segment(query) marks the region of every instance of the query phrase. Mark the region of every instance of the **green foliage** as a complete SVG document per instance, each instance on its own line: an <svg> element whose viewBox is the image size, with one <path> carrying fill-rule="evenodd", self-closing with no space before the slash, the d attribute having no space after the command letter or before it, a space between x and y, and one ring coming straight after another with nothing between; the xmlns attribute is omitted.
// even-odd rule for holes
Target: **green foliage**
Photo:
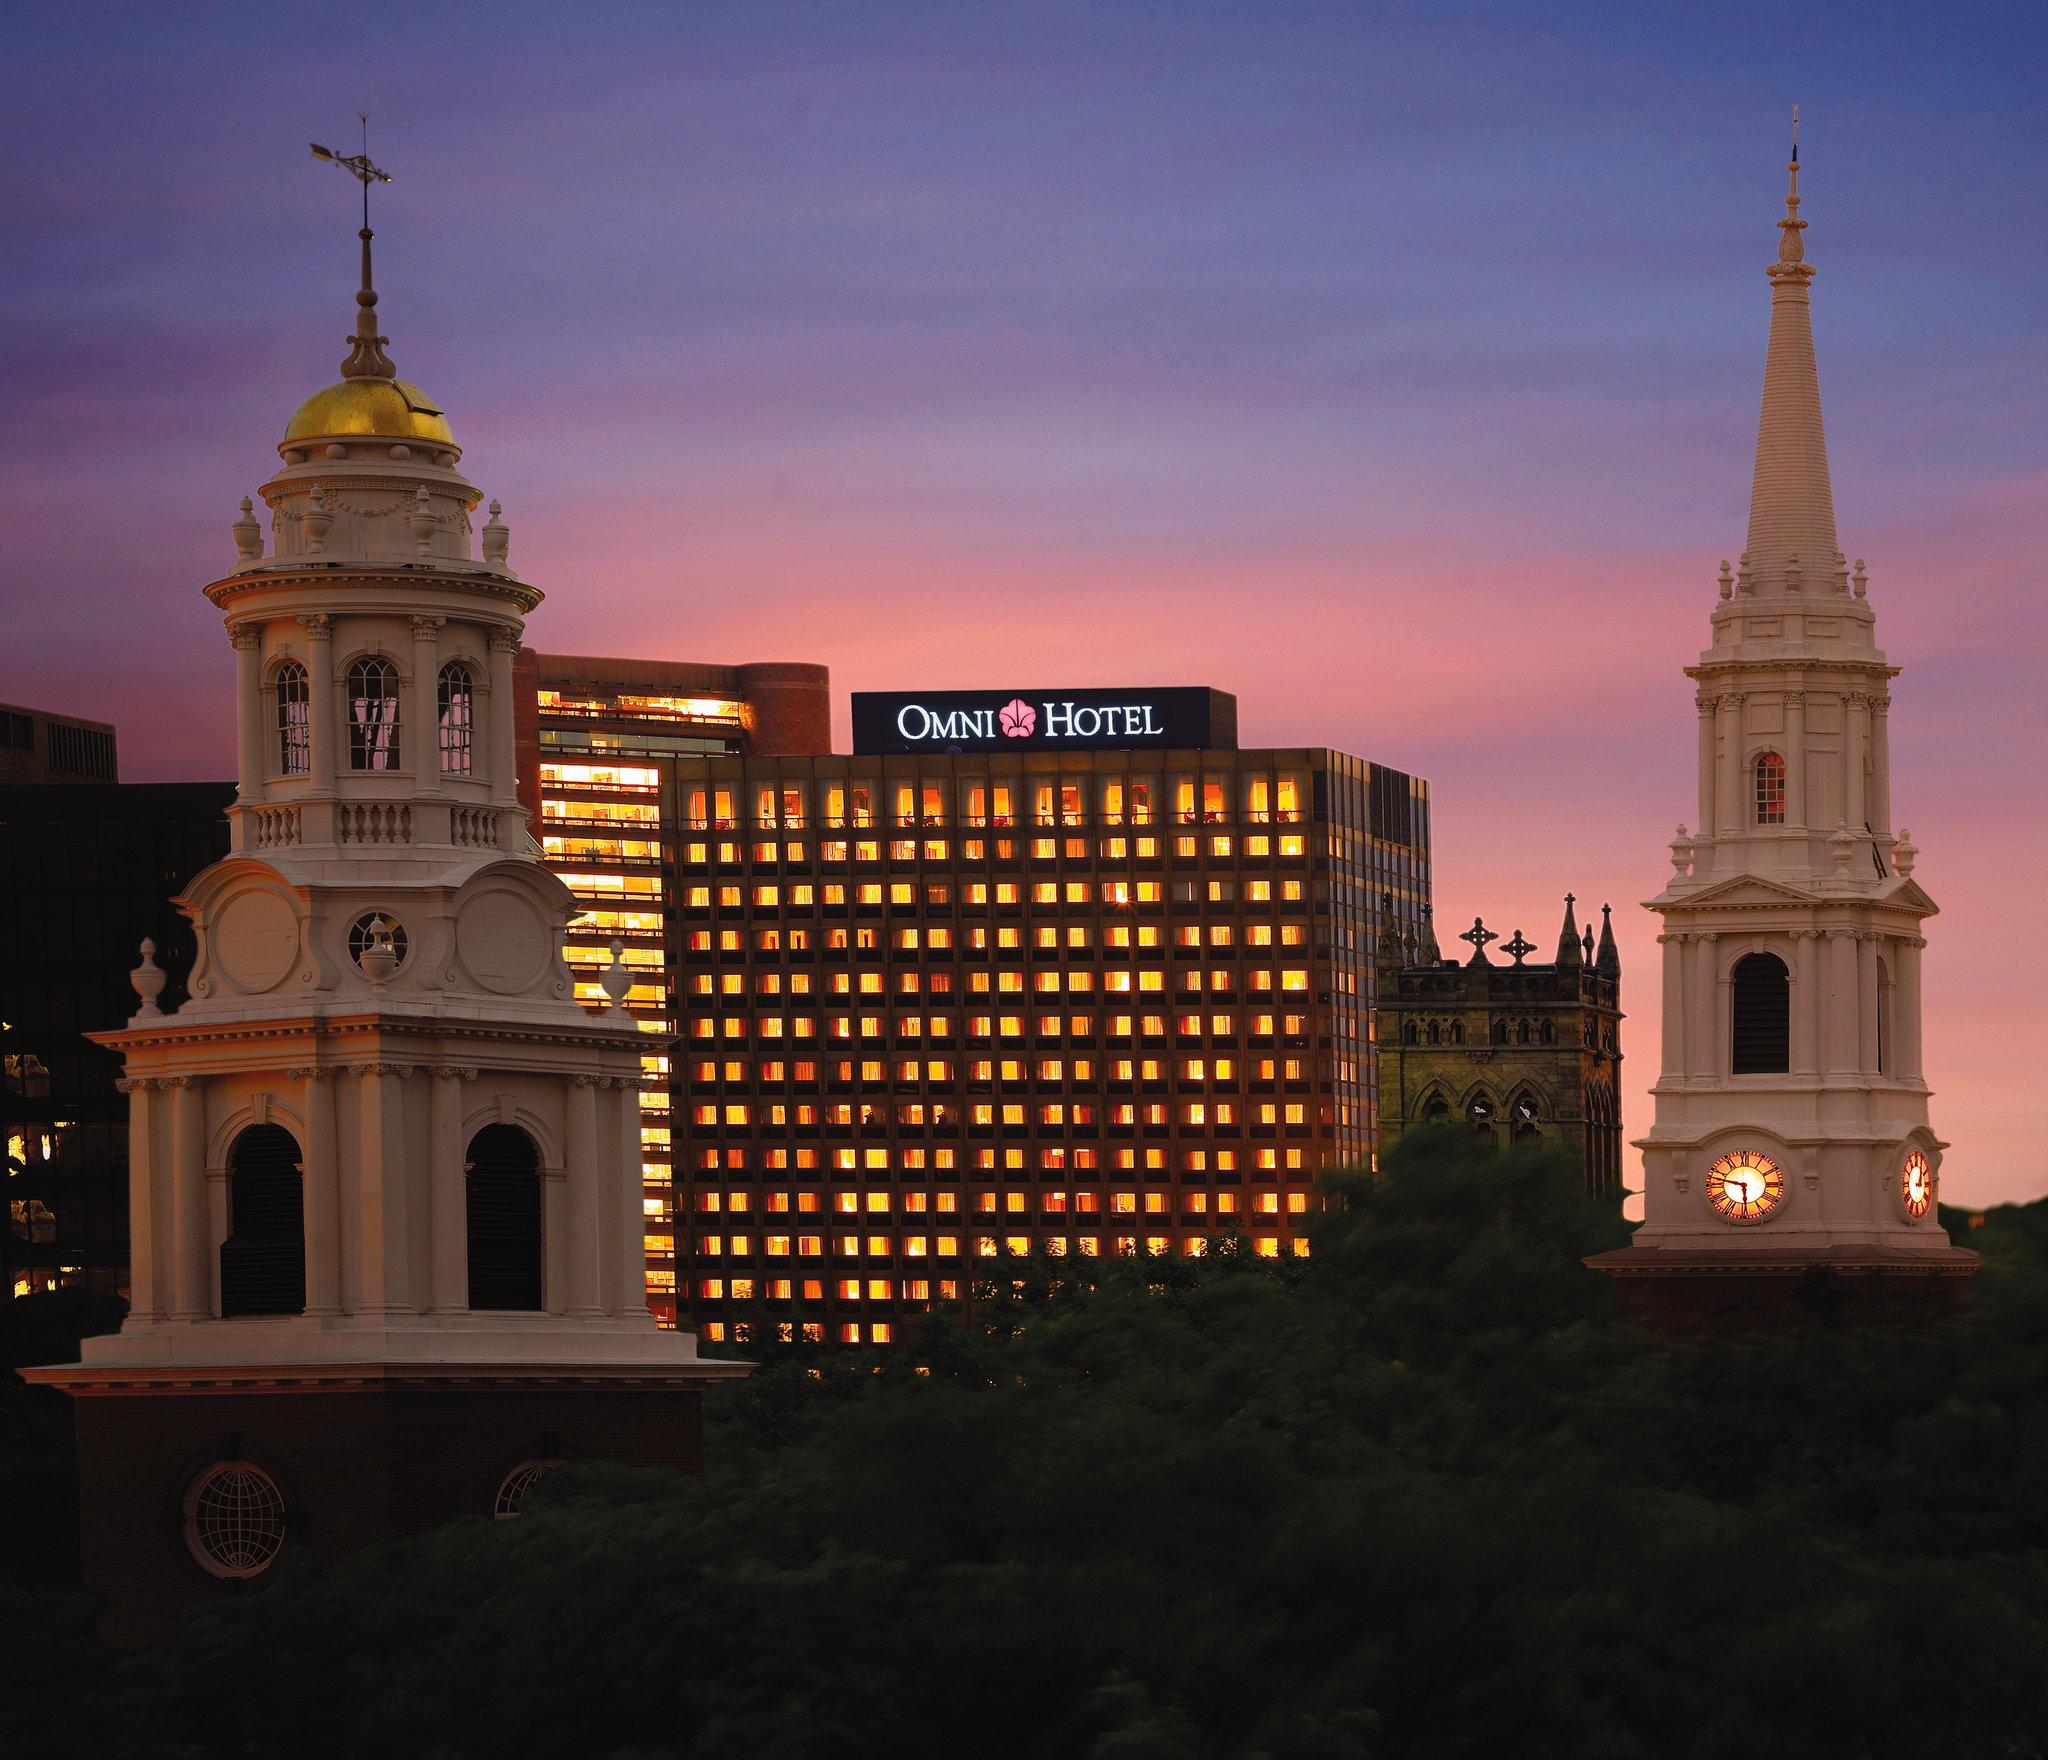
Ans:
<svg viewBox="0 0 2048 1760"><path fill-rule="evenodd" d="M812 1760L949 1753L1041 1760L1366 1760L1370 1757L2028 1756L2043 1753L2048 1596L2039 1510L2048 1507L2048 1236L2014 1224L1965 1316L1906 1328L1826 1325L1664 1347L1616 1319L1609 1283L1579 1264L1627 1232L1547 1155L1474 1156L1452 1136L1407 1140L1380 1177L1339 1179L1309 1260L1065 1260L1028 1264L882 1359L784 1353L710 1403L704 1479L581 1466L551 1477L518 1522L461 1524L197 1613L178 1637L137 1658L99 1661L104 1679L62 1730L69 1748L137 1756L599 1755L616 1760Z"/></svg>

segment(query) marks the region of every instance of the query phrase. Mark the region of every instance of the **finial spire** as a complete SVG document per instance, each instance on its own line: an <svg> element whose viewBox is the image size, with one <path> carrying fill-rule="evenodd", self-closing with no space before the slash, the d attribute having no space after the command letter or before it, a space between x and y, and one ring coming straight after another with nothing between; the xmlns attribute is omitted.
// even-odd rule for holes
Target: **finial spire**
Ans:
<svg viewBox="0 0 2048 1760"><path fill-rule="evenodd" d="M1610 905L1602 904L1602 924L1595 963L1596 969L1600 975L1617 979L1620 974L1620 963L1617 943L1612 930Z"/></svg>
<svg viewBox="0 0 2048 1760"><path fill-rule="evenodd" d="M356 297L358 312L350 353L340 368L343 378L395 379L395 368L383 350L388 338L377 332L375 310L378 299L373 287L371 242L374 235L369 223L369 188L372 182L392 182L392 175L372 163L367 153L367 114L360 113L363 151L355 156L343 156L315 142L311 146L312 155L348 170L362 183L361 285Z"/></svg>
<svg viewBox="0 0 2048 1760"><path fill-rule="evenodd" d="M1562 968L1583 964L1583 952L1574 910L1575 896L1568 892L1564 900L1564 913L1560 934L1556 964Z"/></svg>
<svg viewBox="0 0 2048 1760"><path fill-rule="evenodd" d="M1795 115L1795 134L1778 254L1767 270L1772 289L1772 307L1742 591L1765 595L1787 593L1831 576L1838 546L1810 316L1810 285L1815 272L1804 250Z"/></svg>

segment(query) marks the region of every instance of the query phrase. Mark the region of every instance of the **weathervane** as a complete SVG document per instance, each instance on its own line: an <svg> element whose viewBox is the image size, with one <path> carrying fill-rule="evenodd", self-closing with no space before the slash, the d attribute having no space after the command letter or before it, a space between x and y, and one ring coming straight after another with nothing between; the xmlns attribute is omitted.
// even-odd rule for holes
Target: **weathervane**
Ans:
<svg viewBox="0 0 2048 1760"><path fill-rule="evenodd" d="M358 313L356 329L350 340L352 350L340 369L344 378L395 379L395 368L382 349L388 338L376 332L375 308L378 300L372 284L371 242L374 235L369 225L369 188L372 182L392 182L393 176L373 163L367 153L367 113L358 113L362 128L362 152L348 157L317 143L310 143L314 157L337 165L356 177L362 183L362 282L357 297Z"/></svg>

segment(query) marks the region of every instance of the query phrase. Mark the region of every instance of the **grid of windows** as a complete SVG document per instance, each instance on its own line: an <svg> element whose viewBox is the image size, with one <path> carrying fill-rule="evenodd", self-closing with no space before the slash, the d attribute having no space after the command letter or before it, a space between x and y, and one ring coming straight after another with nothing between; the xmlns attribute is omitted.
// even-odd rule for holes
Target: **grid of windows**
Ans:
<svg viewBox="0 0 2048 1760"><path fill-rule="evenodd" d="M1373 1133L1372 958L1383 910L1415 930L1428 903L1428 797L1419 780L1330 751L1097 752L928 758L742 758L735 714L688 725L667 697L640 728L619 691L540 690L537 828L548 860L584 905L569 939L579 998L595 1006L614 937L637 978L625 1003L649 1035L642 1149L650 1306L722 1340L764 1323L835 1344L886 1341L909 1308L960 1294L964 1281L1012 1252L1199 1252L1214 1235L1243 1232L1263 1254L1302 1252L1318 1170L1368 1154Z"/></svg>

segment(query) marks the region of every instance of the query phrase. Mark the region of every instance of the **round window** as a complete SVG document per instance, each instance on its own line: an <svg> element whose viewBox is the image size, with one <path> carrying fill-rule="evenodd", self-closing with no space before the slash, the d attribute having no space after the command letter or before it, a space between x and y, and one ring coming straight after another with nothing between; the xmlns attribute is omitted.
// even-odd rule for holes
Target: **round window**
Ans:
<svg viewBox="0 0 2048 1760"><path fill-rule="evenodd" d="M495 1499L494 1514L497 1519L510 1519L519 1515L525 1498L535 1485L562 1463L557 1459L537 1459L524 1462L513 1468L501 1483Z"/></svg>
<svg viewBox="0 0 2048 1760"><path fill-rule="evenodd" d="M349 929L348 946L351 959L362 965L365 954L386 945L390 949L392 970L403 964L407 953L408 941L405 929L393 916L378 912L369 912L356 919Z"/></svg>
<svg viewBox="0 0 2048 1760"><path fill-rule="evenodd" d="M285 1511L281 1491L266 1472L245 1460L217 1463L197 1476L185 1498L185 1529L188 1547L200 1565L216 1577L253 1578L268 1569L285 1543Z"/></svg>

